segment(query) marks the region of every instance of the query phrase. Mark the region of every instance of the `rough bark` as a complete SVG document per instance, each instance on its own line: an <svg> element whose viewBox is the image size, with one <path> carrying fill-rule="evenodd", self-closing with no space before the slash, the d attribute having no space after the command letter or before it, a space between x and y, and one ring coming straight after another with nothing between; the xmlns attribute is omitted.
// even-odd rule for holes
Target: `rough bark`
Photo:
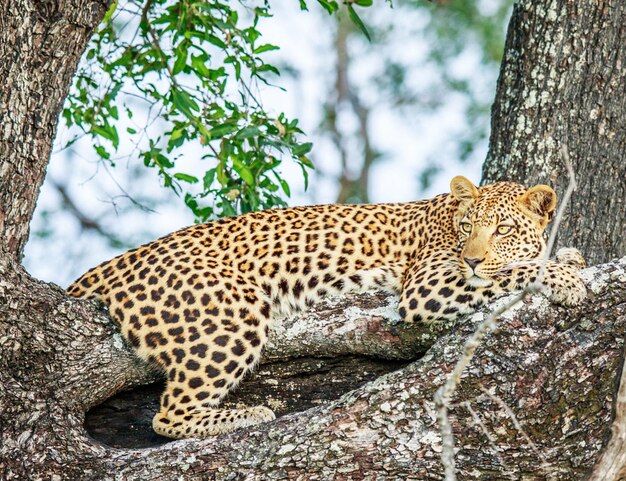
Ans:
<svg viewBox="0 0 626 481"><path fill-rule="evenodd" d="M91 303L70 300L60 288L32 279L18 264L52 143L56 121L75 66L91 32L108 7L108 1L31 2L3 0L0 12L0 107L2 134L0 153L0 479L320 479L440 479L439 438L432 403L433 392L453 366L463 342L481 315L459 323L453 330L403 326L390 316L389 298L359 296L327 303L311 314L278 325L263 371L287 359L281 370L293 374L287 384L299 391L298 374L310 368L307 360L289 361L294 356L345 356L325 380L337 379L348 393L332 401L313 393L304 400L282 399L286 412L307 408L306 402L322 402L317 407L282 417L275 422L215 438L172 442L142 450L114 449L90 438L84 427L85 412L124 389L158 380L159 375L140 362L126 347L107 315ZM479 350L456 396L452 422L459 448L457 462L461 479L584 479L609 433L626 321L626 260L590 271L593 296L579 308L565 311L535 297L502 320L501 326ZM613 83L623 81L623 42L606 53L609 43L623 38L624 25L612 21L625 9L615 3L561 6L560 0L541 7L525 2L516 8L494 119L494 130L506 130L509 115L515 128L533 112L559 106L550 115L566 112L568 122L513 139L494 133L491 158L505 156L504 143L531 146L533 154L555 159L552 144L564 131L575 162L586 156L599 159L597 172L620 180L613 153L624 141L620 95ZM623 185L602 180L602 187L611 189L612 196L600 205L591 189L578 192L590 206L573 205L572 215L580 215L579 238L568 231L568 241L586 247L596 233L606 243L601 227L621 226L623 215ZM349 371L358 369L354 355L405 361L425 354L421 359L350 391L368 378L362 372L350 378ZM571 73L556 85L576 84L574 102L559 96L549 74ZM546 70L540 56L516 56L533 50L526 43L546 56L566 53L558 68ZM526 74L536 68L544 83L523 84ZM599 85L605 95L596 99L585 85ZM517 146L507 155L524 164ZM259 389L249 399L244 388L241 400L258 401ZM578 108L589 124L575 122ZM564 33L571 33L572 42L561 44ZM532 170L528 170L523 181L532 181ZM598 100L597 113L587 103ZM542 109L524 104L533 99ZM578 34L583 30L589 39L583 42ZM599 52L588 51L595 41ZM565 20L562 34L558 16ZM562 46L552 55L550 46Z"/></svg>
<svg viewBox="0 0 626 481"><path fill-rule="evenodd" d="M421 359L346 394L339 399L300 413L286 415L273 423L211 439L177 441L144 450L113 449L94 441L83 429L84 412L124 388L155 379L121 342L106 314L89 302L69 300L59 288L33 280L11 261L0 261L0 348L5 355L0 360L0 479L34 479L56 475L61 479L172 479L280 479L440 479L438 428L434 420L432 395L454 365L462 344L482 314L462 322L436 342ZM460 451L456 454L461 479L584 479L609 433L626 325L626 259L589 271L591 297L582 307L567 311L537 297L504 317L498 330L486 341L469 369L456 399L452 422ZM374 336L385 358L405 358L412 349L416 356L426 347L419 341L428 328L412 327L413 336L398 335L396 320L384 321L381 314L389 310L389 298L382 296L356 315L346 314L342 325L324 306L303 317L282 322L281 352L271 347L267 359L282 359L320 326L321 318L328 315L336 327L326 335L326 356L346 353L345 332L371 333L379 325ZM410 346L390 353L382 347L389 338ZM480 424L471 416L474 411L481 420Z"/></svg>
<svg viewBox="0 0 626 481"><path fill-rule="evenodd" d="M626 478L626 369L622 368L622 372L618 391L615 404L615 417L613 421L610 441L604 450L591 476L588 481L620 481Z"/></svg>
<svg viewBox="0 0 626 481"><path fill-rule="evenodd" d="M111 2L107 0L74 0L64 1L0 0L0 116L1 135L0 148L0 185L5 184L0 190L0 244L13 258L20 259L28 236L28 228L37 199L40 187L43 182L59 115L77 65L93 30L99 23Z"/></svg>
<svg viewBox="0 0 626 481"><path fill-rule="evenodd" d="M545 2L522 0L515 5L508 33L495 102L492 111L492 124L489 153L483 168L483 184L506 179L528 184L545 183L555 186L558 194L563 194L568 181L564 164L559 151L561 144L567 145L578 179L578 189L568 208L567 215L559 231L558 246L573 245L580 249L591 264L607 261L625 254L624 220L626 216L626 3L620 0L570 2L566 0L552 0Z"/></svg>
<svg viewBox="0 0 626 481"><path fill-rule="evenodd" d="M345 394L382 375L399 369L409 363L401 361L382 360L360 356L341 356L337 357L309 357L265 363L238 387L223 403L224 408L234 408L242 404L247 406L263 404L272 408L278 417L291 413L303 411L317 406L326 405ZM85 428L93 438L109 446L120 448L140 448L160 445L171 441L171 439L157 435L152 428L152 419L159 408L160 395L164 387L163 381L122 392L90 410L86 415Z"/></svg>

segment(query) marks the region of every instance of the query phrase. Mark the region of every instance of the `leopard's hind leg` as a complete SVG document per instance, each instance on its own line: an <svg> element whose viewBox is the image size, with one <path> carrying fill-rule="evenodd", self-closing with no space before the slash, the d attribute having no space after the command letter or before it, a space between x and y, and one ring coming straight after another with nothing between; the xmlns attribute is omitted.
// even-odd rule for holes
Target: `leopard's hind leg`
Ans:
<svg viewBox="0 0 626 481"><path fill-rule="evenodd" d="M156 432L169 437L178 438L195 436L199 437L229 432L239 428L274 419L274 414L268 408L260 406L237 410L221 409L217 407L226 394L236 386L247 371L253 368L258 362L268 334L267 317L260 312L251 312L250 305L243 312L233 305L233 311L246 313L245 317L231 321L227 318L205 318L201 323L204 335L180 348L172 351L173 356L167 369L167 386L161 398L161 406L153 421L153 427Z"/></svg>
<svg viewBox="0 0 626 481"><path fill-rule="evenodd" d="M261 406L239 409L221 409L217 407L219 400L209 400L205 401L203 395L199 401L196 396L183 393L178 382L169 382L161 398L161 407L158 413L153 417L153 429L158 434L173 438L202 437L227 433L241 428L276 419L274 413L266 407ZM216 395L222 397L227 394L228 388L212 388L208 399ZM209 392L200 390L197 394Z"/></svg>

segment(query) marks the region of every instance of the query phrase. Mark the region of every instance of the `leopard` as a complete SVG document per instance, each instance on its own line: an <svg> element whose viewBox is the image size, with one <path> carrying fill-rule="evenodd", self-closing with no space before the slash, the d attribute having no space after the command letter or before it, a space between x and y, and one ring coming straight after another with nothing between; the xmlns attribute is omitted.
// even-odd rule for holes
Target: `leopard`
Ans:
<svg viewBox="0 0 626 481"><path fill-rule="evenodd" d="M586 291L580 272L585 260L576 248L562 248L554 260L544 260L546 229L554 214L558 198L552 188L542 184L529 188L515 182L499 182L478 187L461 175L450 182L450 192L429 199L402 203L306 206L260 211L189 226L122 254L91 269L67 288L69 296L96 299L105 304L124 337L140 357L162 370L166 381L153 422L154 432L171 438L208 437L275 420L274 412L263 405L233 409L220 408L221 401L259 361L273 326L280 318L310 307L324 297L354 291L377 289L397 294L399 315L406 324L451 322L496 298L536 283L542 271L543 293L554 303L574 307L584 300Z"/></svg>

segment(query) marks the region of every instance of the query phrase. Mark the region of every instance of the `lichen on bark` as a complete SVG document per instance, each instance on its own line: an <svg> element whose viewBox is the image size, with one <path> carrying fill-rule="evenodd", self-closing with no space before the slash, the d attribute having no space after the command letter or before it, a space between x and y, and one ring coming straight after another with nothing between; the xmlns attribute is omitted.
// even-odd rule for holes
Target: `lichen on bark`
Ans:
<svg viewBox="0 0 626 481"><path fill-rule="evenodd" d="M547 2L524 0L515 4L508 32L493 111L489 152L483 167L483 183L510 180L530 185L540 183L552 185L560 196L564 192L568 183L565 166L559 151L563 145L567 146L573 162L579 186L567 211L567 216L559 231L558 247L573 245L580 249L590 264L605 262L626 253L626 236L622 235L626 213L626 163L623 155L626 150L626 97L623 93L626 82L626 4L619 0L569 2L565 0L551 0Z"/></svg>
<svg viewBox="0 0 626 481"><path fill-rule="evenodd" d="M4 419L23 419L11 429L3 423L0 474L5 479L21 479L55 473L65 479L175 479L183 474L186 479L333 479L440 479L440 439L433 406L433 394L455 364L464 341L487 310L460 322L455 329L439 338L423 357L347 393L305 411L288 414L273 422L212 439L174 441L158 447L140 450L111 449L88 438L81 423L84 410L123 388L150 380L150 376L127 348L115 344L116 331L93 303L68 300L59 289L31 280L19 269L13 272L0 262L0 300L19 289L24 301L44 317L30 322L19 313L25 308L20 302L0 303L0 318L11 321L0 323L0 347L6 346L7 332L20 319L24 322L20 346L11 360L0 359L0 412ZM543 297L534 297L503 317L497 330L488 337L470 366L453 401L452 421L458 445L457 462L461 479L498 479L494 474L533 479L579 480L593 463L609 430L626 321L626 259L587 271L591 297L578 309L553 307ZM314 312L289 322L304 324L291 330L295 335L287 341L295 348L310 325L319 325ZM360 323L367 327L367 311L377 317L390 300L384 296L372 297ZM56 348L49 353L35 349L41 336L56 336ZM61 399L51 392L71 378L72 399ZM329 336L327 352L346 348L339 336ZM30 373L14 366L28 366L32 355L43 368ZM22 379L31 390L20 391L10 379ZM32 323L45 322L27 335ZM267 358L288 356L269 351ZM39 412L36 421L28 417L31 412ZM335 326L334 315L327 320ZM65 329L69 335L57 334Z"/></svg>

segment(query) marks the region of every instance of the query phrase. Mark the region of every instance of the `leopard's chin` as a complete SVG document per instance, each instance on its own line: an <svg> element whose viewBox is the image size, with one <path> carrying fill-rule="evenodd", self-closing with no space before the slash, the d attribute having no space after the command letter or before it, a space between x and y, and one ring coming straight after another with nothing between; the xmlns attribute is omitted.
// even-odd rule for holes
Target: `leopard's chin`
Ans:
<svg viewBox="0 0 626 481"><path fill-rule="evenodd" d="M492 286L494 281L489 279L485 279L476 275L472 275L472 276L466 279L466 282L469 286L477 288L487 288Z"/></svg>
<svg viewBox="0 0 626 481"><path fill-rule="evenodd" d="M473 271L469 269L464 265L462 263L461 268L461 272L464 279L467 285L476 288L486 288L490 287L494 284L494 280L485 278L477 274Z"/></svg>

